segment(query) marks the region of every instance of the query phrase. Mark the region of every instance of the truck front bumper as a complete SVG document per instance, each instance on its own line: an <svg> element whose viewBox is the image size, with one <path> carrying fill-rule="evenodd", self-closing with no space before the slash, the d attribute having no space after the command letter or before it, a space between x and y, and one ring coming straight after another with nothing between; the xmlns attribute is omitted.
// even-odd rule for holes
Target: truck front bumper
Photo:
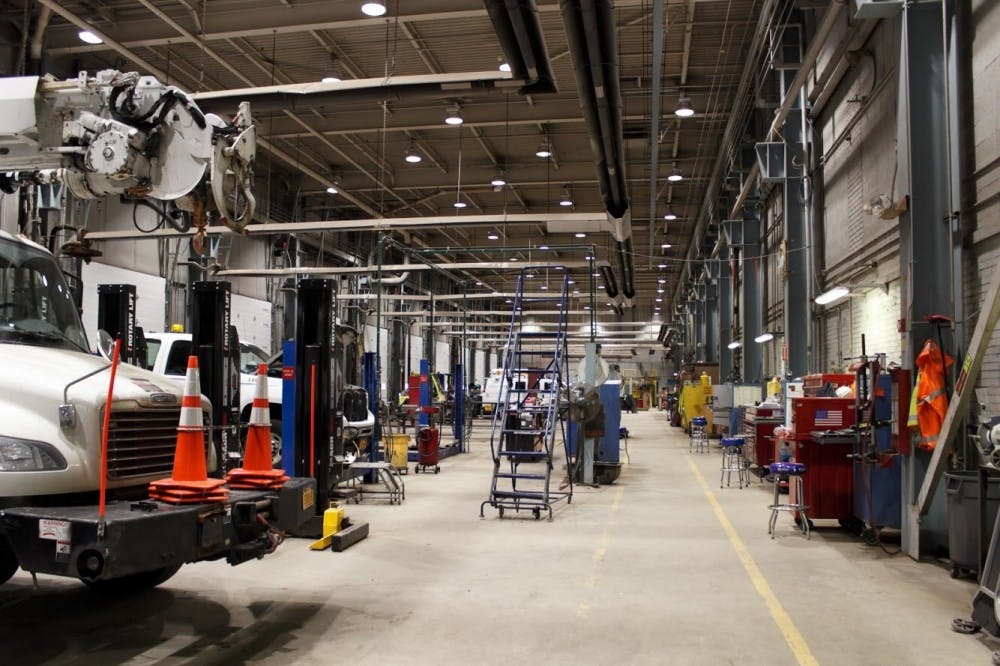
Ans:
<svg viewBox="0 0 1000 666"><path fill-rule="evenodd" d="M99 520L97 506L43 507L12 508L0 512L0 528L6 536L22 568L28 571L81 578L89 581L104 580L191 562L226 558L233 565L261 557L275 550L286 531L293 531L315 515L315 481L309 478L292 478L278 491L230 491L227 502L190 505L176 505L150 500L108 503L104 521Z"/></svg>

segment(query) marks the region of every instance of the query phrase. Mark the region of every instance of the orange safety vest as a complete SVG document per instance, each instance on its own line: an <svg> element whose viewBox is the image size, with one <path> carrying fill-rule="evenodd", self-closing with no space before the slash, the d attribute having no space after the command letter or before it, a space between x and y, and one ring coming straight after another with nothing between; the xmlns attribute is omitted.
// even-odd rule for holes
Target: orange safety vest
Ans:
<svg viewBox="0 0 1000 666"><path fill-rule="evenodd" d="M945 392L944 377L942 370L942 353L936 341L928 340L916 360L919 371L915 393L917 419L921 437L918 443L918 447L925 450L935 449L948 406L948 397ZM945 370L952 365L953 359L945 353L944 358Z"/></svg>

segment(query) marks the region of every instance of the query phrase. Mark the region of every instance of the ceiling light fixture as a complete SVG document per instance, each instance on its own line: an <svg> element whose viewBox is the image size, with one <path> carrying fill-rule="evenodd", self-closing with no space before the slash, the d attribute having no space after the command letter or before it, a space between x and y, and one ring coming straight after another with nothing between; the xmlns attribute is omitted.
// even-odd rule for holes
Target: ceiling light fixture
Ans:
<svg viewBox="0 0 1000 666"><path fill-rule="evenodd" d="M663 243L665 244L661 244L661 249L668 249L672 247L672 245L668 243Z"/></svg>
<svg viewBox="0 0 1000 666"><path fill-rule="evenodd" d="M495 188L495 191L499 191L499 189L505 186L507 182L504 176L503 171L499 171L492 179L490 185Z"/></svg>
<svg viewBox="0 0 1000 666"><path fill-rule="evenodd" d="M739 341L735 341L731 342L727 345L728 349L732 349L730 350L736 349L742 346L742 343Z"/></svg>
<svg viewBox="0 0 1000 666"><path fill-rule="evenodd" d="M774 334L770 332L765 332L755 337L754 341L759 344L761 344L773 340Z"/></svg>
<svg viewBox="0 0 1000 666"><path fill-rule="evenodd" d="M414 164L421 162L422 158L421 154L417 151L414 140L411 139L409 147L403 153L405 161L409 163Z"/></svg>
<svg viewBox="0 0 1000 666"><path fill-rule="evenodd" d="M331 195L337 195L339 191L337 187L330 185L332 186L330 186L326 188L326 192Z"/></svg>
<svg viewBox="0 0 1000 666"><path fill-rule="evenodd" d="M849 288L842 286L836 286L817 296L814 300L817 305L826 305L836 301L850 294Z"/></svg>
<svg viewBox="0 0 1000 666"><path fill-rule="evenodd" d="M671 210L669 210L665 213L664 218L665 220L672 221L677 219L677 215Z"/></svg>
<svg viewBox="0 0 1000 666"><path fill-rule="evenodd" d="M494 240L494 241L499 239L499 234L495 231L489 231L486 237L490 240Z"/></svg>
<svg viewBox="0 0 1000 666"><path fill-rule="evenodd" d="M577 232L573 235L577 238L584 238L586 237L586 233L582 232Z"/></svg>
<svg viewBox="0 0 1000 666"><path fill-rule="evenodd" d="M549 249L549 246L547 245L540 245L538 248L539 250L544 251ZM572 283L572 282L573 281L569 282Z"/></svg>
<svg viewBox="0 0 1000 666"><path fill-rule="evenodd" d="M552 156L552 151L551 147L547 138L544 138L538 146L535 153L536 156L543 159L548 158Z"/></svg>
<svg viewBox="0 0 1000 666"><path fill-rule="evenodd" d="M461 209L467 207L467 203L459 199L454 202L453 206L456 208Z"/></svg>
<svg viewBox="0 0 1000 666"><path fill-rule="evenodd" d="M684 95L680 95L678 102L674 112L676 116L684 118L693 116L695 113L691 105L691 99Z"/></svg>
<svg viewBox="0 0 1000 666"><path fill-rule="evenodd" d="M668 181L673 182L679 182L683 180L683 176L680 171L675 165L671 173L667 178Z"/></svg>
<svg viewBox="0 0 1000 666"><path fill-rule="evenodd" d="M322 78L321 81L325 83L338 83L342 81L342 74L336 57L331 54L330 61Z"/></svg>
<svg viewBox="0 0 1000 666"><path fill-rule="evenodd" d="M505 61L501 61L499 65L499 69L500 71L508 73L512 71L512 69L509 63Z"/></svg>
<svg viewBox="0 0 1000 666"><path fill-rule="evenodd" d="M88 30L83 30L78 33L78 38L82 41L86 43L95 45L103 43L103 40L92 32Z"/></svg>
<svg viewBox="0 0 1000 666"><path fill-rule="evenodd" d="M387 10L386 6L383 0L366 0L361 8L362 13L371 17L379 17L385 14Z"/></svg>
<svg viewBox="0 0 1000 666"><path fill-rule="evenodd" d="M568 186L565 186L559 202L559 205L563 207L572 207L574 204L571 196L569 192Z"/></svg>
<svg viewBox="0 0 1000 666"><path fill-rule="evenodd" d="M458 106L449 106L447 109L447 114L444 122L449 125L463 125L464 119Z"/></svg>

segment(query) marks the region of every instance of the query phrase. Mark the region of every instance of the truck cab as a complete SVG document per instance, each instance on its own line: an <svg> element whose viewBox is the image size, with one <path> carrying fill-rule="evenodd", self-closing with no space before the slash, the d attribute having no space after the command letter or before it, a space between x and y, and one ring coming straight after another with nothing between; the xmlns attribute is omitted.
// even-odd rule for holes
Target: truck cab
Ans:
<svg viewBox="0 0 1000 666"><path fill-rule="evenodd" d="M73 297L57 261L44 247L23 238L0 231L0 412L4 417L0 422L0 509L25 506L72 504L95 501L100 483L101 433L109 380L107 361L91 352ZM111 405L107 484L110 497L132 498L143 495L149 482L171 474L182 395L182 388L146 370L124 365L119 368ZM18 567L5 537L0 532L0 583L6 581Z"/></svg>

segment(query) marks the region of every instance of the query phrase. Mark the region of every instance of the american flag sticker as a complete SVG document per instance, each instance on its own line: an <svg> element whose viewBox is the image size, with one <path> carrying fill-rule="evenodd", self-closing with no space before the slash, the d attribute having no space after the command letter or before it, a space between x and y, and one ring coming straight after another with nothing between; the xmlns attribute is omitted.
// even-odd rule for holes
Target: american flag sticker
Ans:
<svg viewBox="0 0 1000 666"><path fill-rule="evenodd" d="M829 410L815 410L814 423L816 426L829 427L841 427L843 424L843 416L841 411Z"/></svg>

